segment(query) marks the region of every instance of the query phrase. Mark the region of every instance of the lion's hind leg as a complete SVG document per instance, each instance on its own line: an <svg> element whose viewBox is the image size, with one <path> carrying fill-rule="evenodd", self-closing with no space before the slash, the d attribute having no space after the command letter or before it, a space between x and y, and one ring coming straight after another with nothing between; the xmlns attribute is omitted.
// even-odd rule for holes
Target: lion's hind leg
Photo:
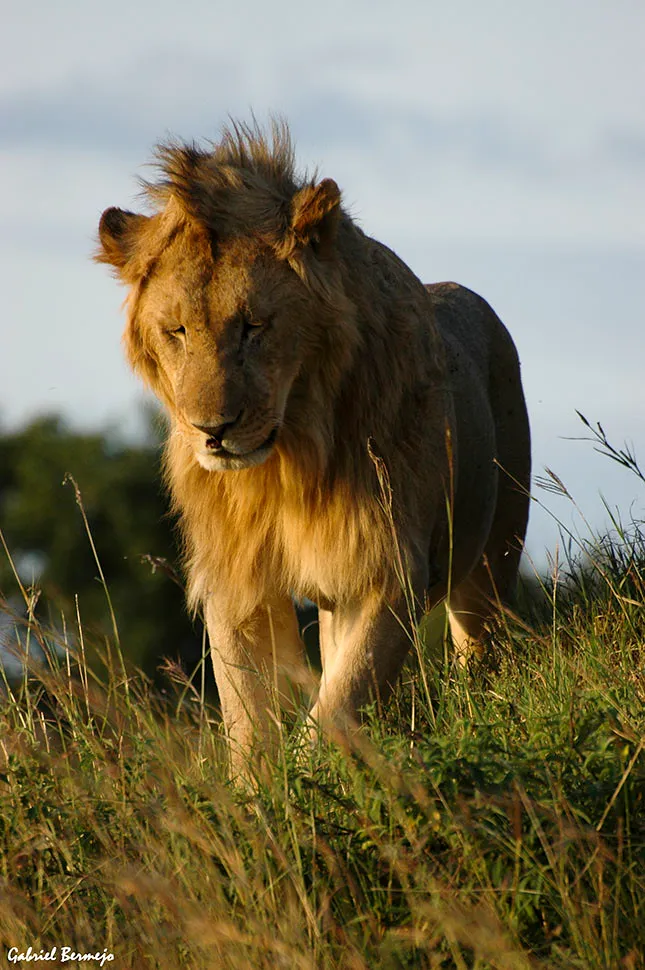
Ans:
<svg viewBox="0 0 645 970"><path fill-rule="evenodd" d="M450 628L455 655L460 664L464 664L472 657L482 658L495 619L508 601L512 593L517 573L517 566L509 565L507 582L503 581L501 590L497 582L487 559L483 557L468 577L451 594L448 604Z"/></svg>
<svg viewBox="0 0 645 970"><path fill-rule="evenodd" d="M491 311L492 316L490 369L488 383L489 400L495 428L497 479L497 495L493 519L481 559L452 592L449 603L451 632L457 656L463 662L473 652L481 657L494 617L513 598L528 519L531 459L528 416L521 384L519 361L512 340L495 314Z"/></svg>
<svg viewBox="0 0 645 970"><path fill-rule="evenodd" d="M487 543L481 558L469 575L451 592L448 603L451 634L457 658L463 664L472 654L481 657L493 625L514 596L528 516L529 497L527 485L500 469L496 512ZM528 461L521 478L528 479Z"/></svg>

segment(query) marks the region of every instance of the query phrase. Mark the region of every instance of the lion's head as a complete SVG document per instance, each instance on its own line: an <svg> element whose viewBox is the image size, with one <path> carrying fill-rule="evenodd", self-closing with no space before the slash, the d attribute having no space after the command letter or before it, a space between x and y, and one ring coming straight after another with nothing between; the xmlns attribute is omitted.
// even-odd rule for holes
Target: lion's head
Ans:
<svg viewBox="0 0 645 970"><path fill-rule="evenodd" d="M161 180L146 187L156 210L150 217L110 207L100 219L98 260L111 264L130 289L125 346L131 364L169 409L177 431L188 441L199 464L208 471L243 469L264 462L291 426L304 420L298 402L313 396L296 389L304 374L310 383L318 369L326 367L328 380L339 364L332 364L335 327L342 316L344 353L348 349L347 308L342 302L335 243L340 217L340 192L332 179L296 185L287 128L275 127L271 146L253 130L236 128L211 152L174 144L158 149Z"/></svg>

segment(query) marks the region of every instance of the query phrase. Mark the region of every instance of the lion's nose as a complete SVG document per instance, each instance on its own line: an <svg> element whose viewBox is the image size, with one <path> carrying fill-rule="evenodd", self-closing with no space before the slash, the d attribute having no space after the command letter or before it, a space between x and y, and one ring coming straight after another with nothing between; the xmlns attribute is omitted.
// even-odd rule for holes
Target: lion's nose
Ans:
<svg viewBox="0 0 645 970"><path fill-rule="evenodd" d="M223 439L228 431L236 422L239 416L239 415L232 419L215 426L210 426L195 424L196 428L205 434L207 438L206 447L213 450L217 450L221 448Z"/></svg>

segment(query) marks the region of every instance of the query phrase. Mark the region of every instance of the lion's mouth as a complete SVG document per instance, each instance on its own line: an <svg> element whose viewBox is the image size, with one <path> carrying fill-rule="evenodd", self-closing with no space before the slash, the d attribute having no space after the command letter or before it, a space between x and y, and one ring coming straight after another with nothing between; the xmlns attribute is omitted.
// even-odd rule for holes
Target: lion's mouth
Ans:
<svg viewBox="0 0 645 970"><path fill-rule="evenodd" d="M211 437L206 439L206 446L210 452L212 451L219 455L229 455L233 458L243 458L245 454L250 455L257 451L261 451L265 448L271 448L278 436L278 427L277 424L271 433L257 448L253 448L249 451L240 453L225 448L221 438Z"/></svg>
<svg viewBox="0 0 645 970"><path fill-rule="evenodd" d="M210 451L218 451L224 450L221 440L216 437L212 436L206 439L206 448Z"/></svg>
<svg viewBox="0 0 645 970"><path fill-rule="evenodd" d="M260 453L271 449L275 442L278 436L279 426L276 425L266 439L259 445L247 452L239 452L231 450L225 446L220 438L213 436L206 439L205 445L207 450L210 454L219 458L228 458L242 461Z"/></svg>

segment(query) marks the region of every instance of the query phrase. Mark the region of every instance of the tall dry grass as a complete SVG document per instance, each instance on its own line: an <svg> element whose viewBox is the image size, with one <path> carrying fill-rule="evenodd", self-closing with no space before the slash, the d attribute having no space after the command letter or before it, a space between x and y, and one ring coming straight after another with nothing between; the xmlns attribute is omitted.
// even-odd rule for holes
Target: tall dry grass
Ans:
<svg viewBox="0 0 645 970"><path fill-rule="evenodd" d="M307 970L396 970L403 968L597 968L635 970L645 963L645 538L640 524L616 524L613 537L585 540L577 556L555 563L551 577L526 585L516 616L508 616L485 666L463 671L419 632L397 694L387 711L368 711L366 727L352 742L324 741L314 750L301 747L298 731L285 732L270 783L260 778L257 792L241 791L227 782L221 725L199 689L171 666L167 694L155 694L142 676L127 670L116 635L107 645L92 644L80 618L74 649L51 650L57 635L42 628L31 608L27 637L48 653L52 661L6 689L0 717L0 947L35 952L68 946L80 953L112 953L118 968L235 968ZM86 659L90 650L103 651L103 675L94 674Z"/></svg>

